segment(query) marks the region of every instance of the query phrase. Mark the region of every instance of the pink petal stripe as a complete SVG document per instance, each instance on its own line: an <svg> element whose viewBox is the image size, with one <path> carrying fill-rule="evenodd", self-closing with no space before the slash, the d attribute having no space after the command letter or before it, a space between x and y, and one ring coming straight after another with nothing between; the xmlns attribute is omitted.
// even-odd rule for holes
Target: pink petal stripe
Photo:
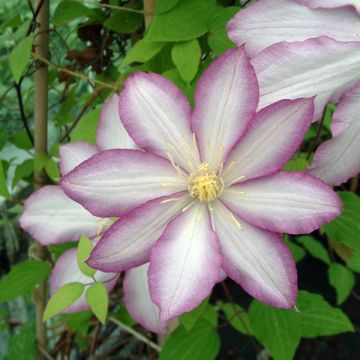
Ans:
<svg viewBox="0 0 360 360"><path fill-rule="evenodd" d="M214 203L214 211L215 229L218 236L223 259L223 268L229 277L235 281L247 292L256 299L269 305L284 308L291 308L296 304L297 290L297 277L295 263L289 249L288 249L279 235L254 227L243 220L240 220L240 229L227 208L219 202Z"/></svg>
<svg viewBox="0 0 360 360"><path fill-rule="evenodd" d="M351 6L355 9L360 13L360 5L358 0L295 0L299 3L309 7L313 9L318 8L335 8L345 6Z"/></svg>
<svg viewBox="0 0 360 360"><path fill-rule="evenodd" d="M216 235L211 229L208 211L205 205L197 201L191 208L173 220L168 226L156 244L152 249L150 259L150 267L148 273L152 301L160 308L160 321L166 321L183 313L190 311L200 304L203 299L209 295L213 287L220 277L221 263Z"/></svg>
<svg viewBox="0 0 360 360"><path fill-rule="evenodd" d="M195 131L197 138L202 160L208 162L216 169L226 156L228 152L245 130L249 122L255 114L255 112L258 102L258 85L255 73L243 48L228 50L208 67L200 78L195 94L195 108L191 119L192 129Z"/></svg>

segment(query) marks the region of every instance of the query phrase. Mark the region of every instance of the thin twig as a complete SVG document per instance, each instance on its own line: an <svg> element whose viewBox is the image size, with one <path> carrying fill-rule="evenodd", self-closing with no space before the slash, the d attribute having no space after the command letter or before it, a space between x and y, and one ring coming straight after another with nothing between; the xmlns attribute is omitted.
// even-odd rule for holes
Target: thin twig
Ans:
<svg viewBox="0 0 360 360"><path fill-rule="evenodd" d="M34 11L31 5L31 3L30 1L28 2L32 12L33 12L33 18L29 26L27 31L26 36L29 36L31 32L33 32L36 27L36 21L41 9L43 5L45 0L40 0L40 1L37 7Z"/></svg>
<svg viewBox="0 0 360 360"><path fill-rule="evenodd" d="M55 67L58 71L61 71L73 76L76 77L80 78L87 81L92 85L97 84L111 89L117 91L121 90L121 86L116 84L111 84L100 81L101 80L92 79L81 73L70 70L53 63L49 60L37 54L33 53L32 52L32 56L36 59L49 66Z"/></svg>
<svg viewBox="0 0 360 360"><path fill-rule="evenodd" d="M147 345L160 353L161 351L161 347L156 344L146 337L132 328L123 323L117 319L111 316L110 318L109 316L109 320L121 327L124 330L135 337L137 339L140 341L144 342Z"/></svg>
<svg viewBox="0 0 360 360"><path fill-rule="evenodd" d="M20 117L30 141L31 141L31 144L34 145L34 140L28 124L24 110L23 102L22 98L21 89L21 81L20 79L19 83L14 83L14 84L16 91L19 105L20 113Z"/></svg>
<svg viewBox="0 0 360 360"><path fill-rule="evenodd" d="M88 1L76 0L75 1L95 6L117 10L126 11L135 13L144 14L144 12L143 10L139 10L127 7L124 7L113 5L98 3L92 3Z"/></svg>
<svg viewBox="0 0 360 360"><path fill-rule="evenodd" d="M14 88L14 84L11 84L13 85L9 86L1 96L0 99L0 103L4 100L8 93Z"/></svg>
<svg viewBox="0 0 360 360"><path fill-rule="evenodd" d="M42 346L38 343L37 342L37 347L40 352L46 359L51 360L55 360Z"/></svg>

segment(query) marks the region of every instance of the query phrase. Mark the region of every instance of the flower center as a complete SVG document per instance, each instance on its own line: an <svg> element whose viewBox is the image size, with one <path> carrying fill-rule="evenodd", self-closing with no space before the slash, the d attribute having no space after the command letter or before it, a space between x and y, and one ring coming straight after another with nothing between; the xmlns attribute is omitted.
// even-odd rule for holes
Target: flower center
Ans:
<svg viewBox="0 0 360 360"><path fill-rule="evenodd" d="M194 198L198 198L200 202L210 202L216 199L222 189L221 182L219 185L219 178L215 171L209 171L210 164L205 162L199 166L197 170L189 175L189 188L188 188L190 195Z"/></svg>

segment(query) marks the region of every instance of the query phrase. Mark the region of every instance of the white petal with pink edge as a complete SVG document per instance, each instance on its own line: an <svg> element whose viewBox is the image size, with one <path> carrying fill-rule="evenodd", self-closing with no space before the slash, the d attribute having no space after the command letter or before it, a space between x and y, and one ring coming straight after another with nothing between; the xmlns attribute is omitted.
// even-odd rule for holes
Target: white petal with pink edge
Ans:
<svg viewBox="0 0 360 360"><path fill-rule="evenodd" d="M134 142L128 134L122 123L120 119L119 110L119 97L117 94L113 94L106 102L103 107L100 114L100 118L97 129L96 141L98 146L100 150L115 149L133 149L137 148Z"/></svg>
<svg viewBox="0 0 360 360"><path fill-rule="evenodd" d="M317 8L334 8L346 6L351 6L357 10L360 14L360 4L359 0L295 0L299 3L314 9Z"/></svg>
<svg viewBox="0 0 360 360"><path fill-rule="evenodd" d="M336 109L333 116L332 126L331 126L334 137L320 145L315 154L313 163L311 165L309 172L313 175L332 185L339 185L345 182L350 178L357 175L360 171L360 83L354 88L343 96Z"/></svg>
<svg viewBox="0 0 360 360"><path fill-rule="evenodd" d="M178 194L171 198L161 198L153 200L141 206L126 214L113 224L97 244L91 255L87 263L92 267L104 271L119 272L127 270L133 267L141 265L149 261L150 253L150 249L160 237L169 222L179 214L193 199L189 196L182 194Z"/></svg>
<svg viewBox="0 0 360 360"><path fill-rule="evenodd" d="M195 94L195 106L191 121L193 130L195 131L202 160L209 163L217 170L219 164L226 156L228 152L245 130L249 122L255 114L259 98L257 79L244 48L229 50L211 64L203 74L200 79Z"/></svg>
<svg viewBox="0 0 360 360"><path fill-rule="evenodd" d="M68 197L59 186L45 186L32 194L26 201L23 214L20 219L20 226L34 237L38 241L44 245L61 243L73 240L76 241L80 239L81 235L85 234L91 237L95 236L99 229L102 219L94 216L91 214L79 204Z"/></svg>
<svg viewBox="0 0 360 360"><path fill-rule="evenodd" d="M66 251L58 258L52 271L50 279L50 291L52 295L63 285L73 282L79 282L85 284L91 284L95 281L93 279L82 274L78 266L77 259L77 248L73 248ZM119 276L118 274L110 273L105 273L97 271L94 276L96 281L103 282L108 292L111 292L115 285ZM71 313L89 309L88 305L86 302L85 295L86 289L91 285L87 285L84 292L80 298L69 307L62 312L65 313Z"/></svg>
<svg viewBox="0 0 360 360"><path fill-rule="evenodd" d="M152 301L150 295L148 279L148 274L149 262L141 266L131 269L126 272L124 280L124 288L125 304L131 316L145 328L155 333L166 334L167 322L160 322L160 313L159 309Z"/></svg>
<svg viewBox="0 0 360 360"><path fill-rule="evenodd" d="M270 174L280 169L290 158L300 145L306 132L312 121L314 108L313 103L313 99L300 99L296 100L284 100L271 105L257 113L243 137L238 142L230 153L225 165L222 176L226 185L240 181L245 181L253 178Z"/></svg>
<svg viewBox="0 0 360 360"><path fill-rule="evenodd" d="M72 170L77 166L83 162L88 159L99 151L96 146L85 142L79 141L80 142L75 142L64 145L59 148L60 160L60 168L62 176L66 175L66 174Z"/></svg>
<svg viewBox="0 0 360 360"><path fill-rule="evenodd" d="M262 0L241 11L229 22L227 27L229 36L238 46L245 44L245 48L251 57L268 47L282 41L301 41L322 36L327 36L339 41L358 41L359 25L359 18L357 14L353 9L348 7L334 10L328 9L324 9L312 10L292 0L277 0L275 7L273 0Z"/></svg>
<svg viewBox="0 0 360 360"><path fill-rule="evenodd" d="M137 72L127 78L124 89L120 95L120 117L126 129L137 145L141 148L166 158L171 154L177 164L189 171L199 164L199 158L196 150L193 145L192 134L190 128L190 117L191 109L189 101L181 91L171 82L158 74Z"/></svg>
<svg viewBox="0 0 360 360"><path fill-rule="evenodd" d="M257 74L260 88L259 110L281 99L292 99L316 96L314 120L319 119L327 102L337 102L342 94L353 87L360 78L360 42L341 42L325 37L311 39L301 42L288 43L284 42L273 45L261 52L251 60Z"/></svg>
<svg viewBox="0 0 360 360"><path fill-rule="evenodd" d="M315 230L324 224L329 222L340 215L342 206L340 199L332 189L321 181L305 173L299 172L285 172L281 171L272 175L263 177L236 185L226 189L221 196L221 200L235 213L241 218L254 225L273 232L284 232L292 234L309 233Z"/></svg>
<svg viewBox="0 0 360 360"><path fill-rule="evenodd" d="M106 217L121 216L127 212L148 201L156 198L173 194L187 188L185 180L180 177L170 162L163 158L149 153L137 150L123 150L118 149L104 151L95 155L62 178L61 185L67 195L81 204L92 213L98 216Z"/></svg>
<svg viewBox="0 0 360 360"><path fill-rule="evenodd" d="M294 306L296 302L297 292L297 276L295 264L290 251L286 246L280 236L274 233L268 232L251 225L240 219L241 229L239 223L224 205L217 201L214 205L214 209L213 213L215 224L215 229L218 236L223 260L223 268L227 275L235 281L247 292L256 299L269 305L284 308L290 308Z"/></svg>
<svg viewBox="0 0 360 360"><path fill-rule="evenodd" d="M193 206L184 213L175 218L168 226L161 237L151 251L149 272L148 273L152 301L160 308L160 321L166 321L183 313L190 311L200 304L203 299L209 295L213 287L220 277L221 261L216 234L211 229L208 211L205 205L195 201Z"/></svg>

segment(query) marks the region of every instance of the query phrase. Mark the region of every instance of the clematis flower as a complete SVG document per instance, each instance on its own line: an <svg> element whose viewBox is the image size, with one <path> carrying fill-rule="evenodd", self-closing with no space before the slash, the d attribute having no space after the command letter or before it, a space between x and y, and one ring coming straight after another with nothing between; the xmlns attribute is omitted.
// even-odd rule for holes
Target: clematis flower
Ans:
<svg viewBox="0 0 360 360"><path fill-rule="evenodd" d="M267 0L263 0L238 13L228 24L229 37L239 45L244 43L253 56L252 63L258 76L260 91L259 109L281 99L292 99L315 96L315 109L314 120L319 119L327 103L340 101L340 108L345 109L351 97L354 109L358 92L355 86L360 79L360 68L359 15L354 9L360 10L358 1L296 0L280 0L276 7ZM343 133L340 138L340 131L333 131L333 139L319 148L315 155L315 161L311 168L310 172L330 184L338 185L360 172L359 160L360 156L360 123L354 111L340 111L334 116L332 129L338 128L337 122L347 125L339 127ZM350 95L339 99L348 91Z"/></svg>
<svg viewBox="0 0 360 360"><path fill-rule="evenodd" d="M67 197L59 186L46 186L37 191L27 199L23 213L20 219L20 226L28 232L37 240L44 245L60 243L77 240L84 234L94 239L101 234L111 221L105 218L95 217L79 204ZM97 133L97 146L82 142L69 143L60 148L60 167L62 176L99 151L110 148L137 148L120 122L118 111L118 95L113 95L106 103L101 112ZM146 274L148 265L145 265L132 269L126 273L124 280L125 303L130 313L135 320L153 332L166 333L167 322L159 322L159 309L151 302ZM77 250L73 248L64 252L55 263L50 279L50 291L52 296L61 286L71 282L78 282L89 285L94 282L93 278L84 275L79 268L77 261ZM103 282L108 292L112 291L119 277L119 273L108 273L97 271L94 276L97 281ZM69 313L89 309L84 295L62 312Z"/></svg>
<svg viewBox="0 0 360 360"><path fill-rule="evenodd" d="M120 118L129 134L141 150L107 150L95 155L62 178L61 185L66 194L97 216L121 216L101 237L87 263L100 271L119 272L150 262L148 273L151 299L160 308L160 320L165 321L193 309L209 294L220 275L221 268L250 294L261 301L282 308L292 308L296 302L297 285L295 264L290 252L277 232L299 233L312 231L340 214L341 203L336 194L320 180L303 173L287 173L280 170L300 144L313 116L313 99L283 100L255 113L258 103L258 82L244 48L229 50L211 64L200 78L195 94L195 107L192 112L189 102L176 86L159 75L151 73L135 73L128 78L120 98Z"/></svg>

